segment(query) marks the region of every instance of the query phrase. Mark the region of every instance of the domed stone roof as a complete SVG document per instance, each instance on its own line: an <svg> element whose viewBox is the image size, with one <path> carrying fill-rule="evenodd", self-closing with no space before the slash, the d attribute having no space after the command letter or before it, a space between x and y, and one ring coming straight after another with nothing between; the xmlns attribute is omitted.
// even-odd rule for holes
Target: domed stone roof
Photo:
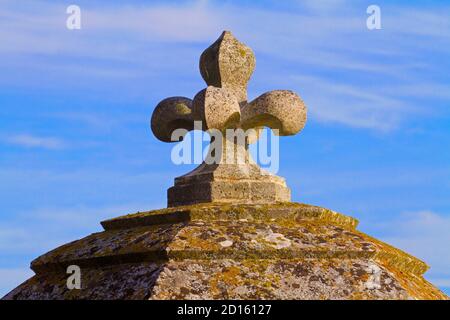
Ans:
<svg viewBox="0 0 450 320"><path fill-rule="evenodd" d="M447 299L446 295L424 279L422 275L428 268L425 263L406 253L356 230L357 220L324 208L296 203L246 205L202 204L131 214L101 222L105 230L67 244L45 254L33 261L31 265L36 275L6 295L3 299ZM78 265L81 269L81 289L68 290L66 283L69 276L65 271L69 265Z"/></svg>

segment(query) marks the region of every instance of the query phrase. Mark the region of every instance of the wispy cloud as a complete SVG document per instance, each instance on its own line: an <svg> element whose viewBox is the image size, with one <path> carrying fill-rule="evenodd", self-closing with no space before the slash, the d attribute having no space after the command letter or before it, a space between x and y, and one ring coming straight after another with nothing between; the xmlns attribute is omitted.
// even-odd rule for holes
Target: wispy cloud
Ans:
<svg viewBox="0 0 450 320"><path fill-rule="evenodd" d="M4 138L4 142L14 145L22 147L30 148L34 148L53 149L53 150L66 148L67 143L61 139L53 137L48 137L36 136L28 134L17 134L19 135L14 135Z"/></svg>
<svg viewBox="0 0 450 320"><path fill-rule="evenodd" d="M267 84L280 86L285 83L279 79L298 79L289 86L307 96L312 118L328 123L337 123L354 127L385 131L395 129L411 117L417 116L417 109L425 109L422 103L411 101L410 97L427 95L431 102L438 98L449 101L448 95L442 94L442 89L448 85L444 69L428 58L432 56L439 61L449 54L448 43L450 36L447 6L423 8L403 7L382 3L383 30L370 32L365 26L366 13L364 5L355 6L344 0L298 2L292 10L272 10L229 3L198 1L175 4L155 4L99 6L94 3L82 2L82 30L70 31L65 28L65 6L47 1L39 1L39 6L31 2L28 10L18 10L17 3L9 0L4 2L5 9L0 20L0 35L2 42L0 49L0 65L6 61L8 69L27 73L29 77L0 77L0 82L7 84L19 82L32 86L87 86L108 87L108 97L116 93L110 90L113 83L122 88L127 82L130 90L119 91L121 95L129 93L147 95L149 86L157 92L165 74L190 80L180 82L179 86L187 86L199 77L195 65L202 47L210 43L224 29L232 29L242 40L251 45L265 64L273 65L276 70L265 67L252 88L264 89ZM306 78L315 79L316 86L307 81L298 81ZM416 89L408 96L407 88ZM42 81L42 73L47 81Z"/></svg>
<svg viewBox="0 0 450 320"><path fill-rule="evenodd" d="M362 84L346 84L337 79L332 81L319 77L294 75L288 78L292 84L301 88L304 93L303 95L312 107L309 112L314 117L323 122L331 122L340 123L351 127L375 129L385 131L390 130L396 127L403 114L413 112L414 108L404 102L400 99L396 98L394 94L390 95L383 93L381 88L368 88Z"/></svg>
<svg viewBox="0 0 450 320"><path fill-rule="evenodd" d="M87 23L86 28L91 28L97 32L115 32L119 34L127 33L131 35L136 39L170 42L202 42L211 37L216 36L217 29L222 23L223 15L218 11L211 10L206 1L194 1L187 4L172 5L168 4L163 5L157 4L148 6L136 7L128 6L97 9L86 9ZM116 18L120 15L120 19Z"/></svg>

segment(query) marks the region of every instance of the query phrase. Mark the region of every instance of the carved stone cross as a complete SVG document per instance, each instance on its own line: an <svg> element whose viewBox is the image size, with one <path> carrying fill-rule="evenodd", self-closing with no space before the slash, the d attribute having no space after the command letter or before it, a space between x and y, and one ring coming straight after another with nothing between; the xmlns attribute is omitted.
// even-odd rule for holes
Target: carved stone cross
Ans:
<svg viewBox="0 0 450 320"><path fill-rule="evenodd" d="M251 49L237 40L230 32L224 31L217 41L204 51L200 58L200 72L208 87L200 91L193 100L183 97L172 97L162 100L154 110L151 121L151 127L154 134L161 141L172 142L172 133L177 129L194 130L194 121L201 121L203 131L217 130L222 134L222 151L218 157L219 161L212 163L207 159L198 167L191 172L175 179L175 185L168 189L168 207L208 202L227 203L269 203L290 201L290 191L284 179L261 169L251 158L248 152L248 144L255 141L261 128L265 126L270 128L280 135L294 135L304 128L306 120L306 108L300 97L292 91L284 90L276 90L265 93L248 103L247 98L247 84L255 68L255 58ZM256 133L247 137L245 143L238 143L234 138L230 140L224 132L228 129L255 129ZM235 161L229 161L231 152ZM236 159L245 159L243 162Z"/></svg>

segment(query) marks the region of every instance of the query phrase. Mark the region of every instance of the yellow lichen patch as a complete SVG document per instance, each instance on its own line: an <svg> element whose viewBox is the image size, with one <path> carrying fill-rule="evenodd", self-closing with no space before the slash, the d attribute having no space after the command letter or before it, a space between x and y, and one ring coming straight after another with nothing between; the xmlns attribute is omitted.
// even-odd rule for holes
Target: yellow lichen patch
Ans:
<svg viewBox="0 0 450 320"><path fill-rule="evenodd" d="M206 237L200 238L201 229L194 227L192 228L186 228L180 231L177 235L175 239L169 244L168 249L169 251L178 250L188 249L193 250L212 250L214 251L219 249L219 244L211 240L211 239Z"/></svg>
<svg viewBox="0 0 450 320"><path fill-rule="evenodd" d="M191 113L192 112L190 108L187 105L183 103L178 103L175 105L175 109L178 114L186 115Z"/></svg>
<svg viewBox="0 0 450 320"><path fill-rule="evenodd" d="M418 275L421 275L426 272L429 268L426 263L415 257L403 251L374 238L362 233L359 233L366 239L372 243L377 246L377 250L374 259L388 265L390 265L406 273Z"/></svg>
<svg viewBox="0 0 450 320"><path fill-rule="evenodd" d="M214 274L209 281L211 289L212 295L216 295L221 293L220 285L225 285L229 287L234 287L241 283L241 281L238 276L240 275L241 271L238 267L231 266L229 267L224 267L221 271Z"/></svg>
<svg viewBox="0 0 450 320"><path fill-rule="evenodd" d="M408 293L408 294L416 299L421 300L449 300L449 297L439 290L433 285L427 281L420 275L402 272L402 271L392 266L392 264L384 262L383 264L385 268L389 270L393 274L397 280Z"/></svg>

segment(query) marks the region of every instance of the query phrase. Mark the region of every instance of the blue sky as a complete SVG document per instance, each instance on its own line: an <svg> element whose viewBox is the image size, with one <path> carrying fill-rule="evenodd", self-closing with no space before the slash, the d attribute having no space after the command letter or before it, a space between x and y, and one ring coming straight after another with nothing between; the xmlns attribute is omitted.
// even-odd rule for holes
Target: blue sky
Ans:
<svg viewBox="0 0 450 320"><path fill-rule="evenodd" d="M57 246L101 229L99 220L127 213L165 207L166 191L176 177L190 170L193 166L174 166L170 160L171 145L158 142L149 131L149 120L154 107L164 97L179 95L192 97L205 86L198 72L199 54L226 29L254 49L258 64L249 86L249 99L269 90L290 89L299 93L309 108L308 124L300 135L280 139L281 156L280 175L286 177L295 201L323 206L358 218L362 230L423 259L432 267L425 276L449 294L450 290L450 15L450 6L441 1L354 1L337 0L315 1L189 1L185 2L123 1L116 3L101 1L27 1L0 0L0 202L0 295L4 294L33 274L28 268L31 260ZM66 6L78 4L82 11L82 30L66 30ZM382 29L369 31L366 27L366 9L372 3L381 7Z"/></svg>

